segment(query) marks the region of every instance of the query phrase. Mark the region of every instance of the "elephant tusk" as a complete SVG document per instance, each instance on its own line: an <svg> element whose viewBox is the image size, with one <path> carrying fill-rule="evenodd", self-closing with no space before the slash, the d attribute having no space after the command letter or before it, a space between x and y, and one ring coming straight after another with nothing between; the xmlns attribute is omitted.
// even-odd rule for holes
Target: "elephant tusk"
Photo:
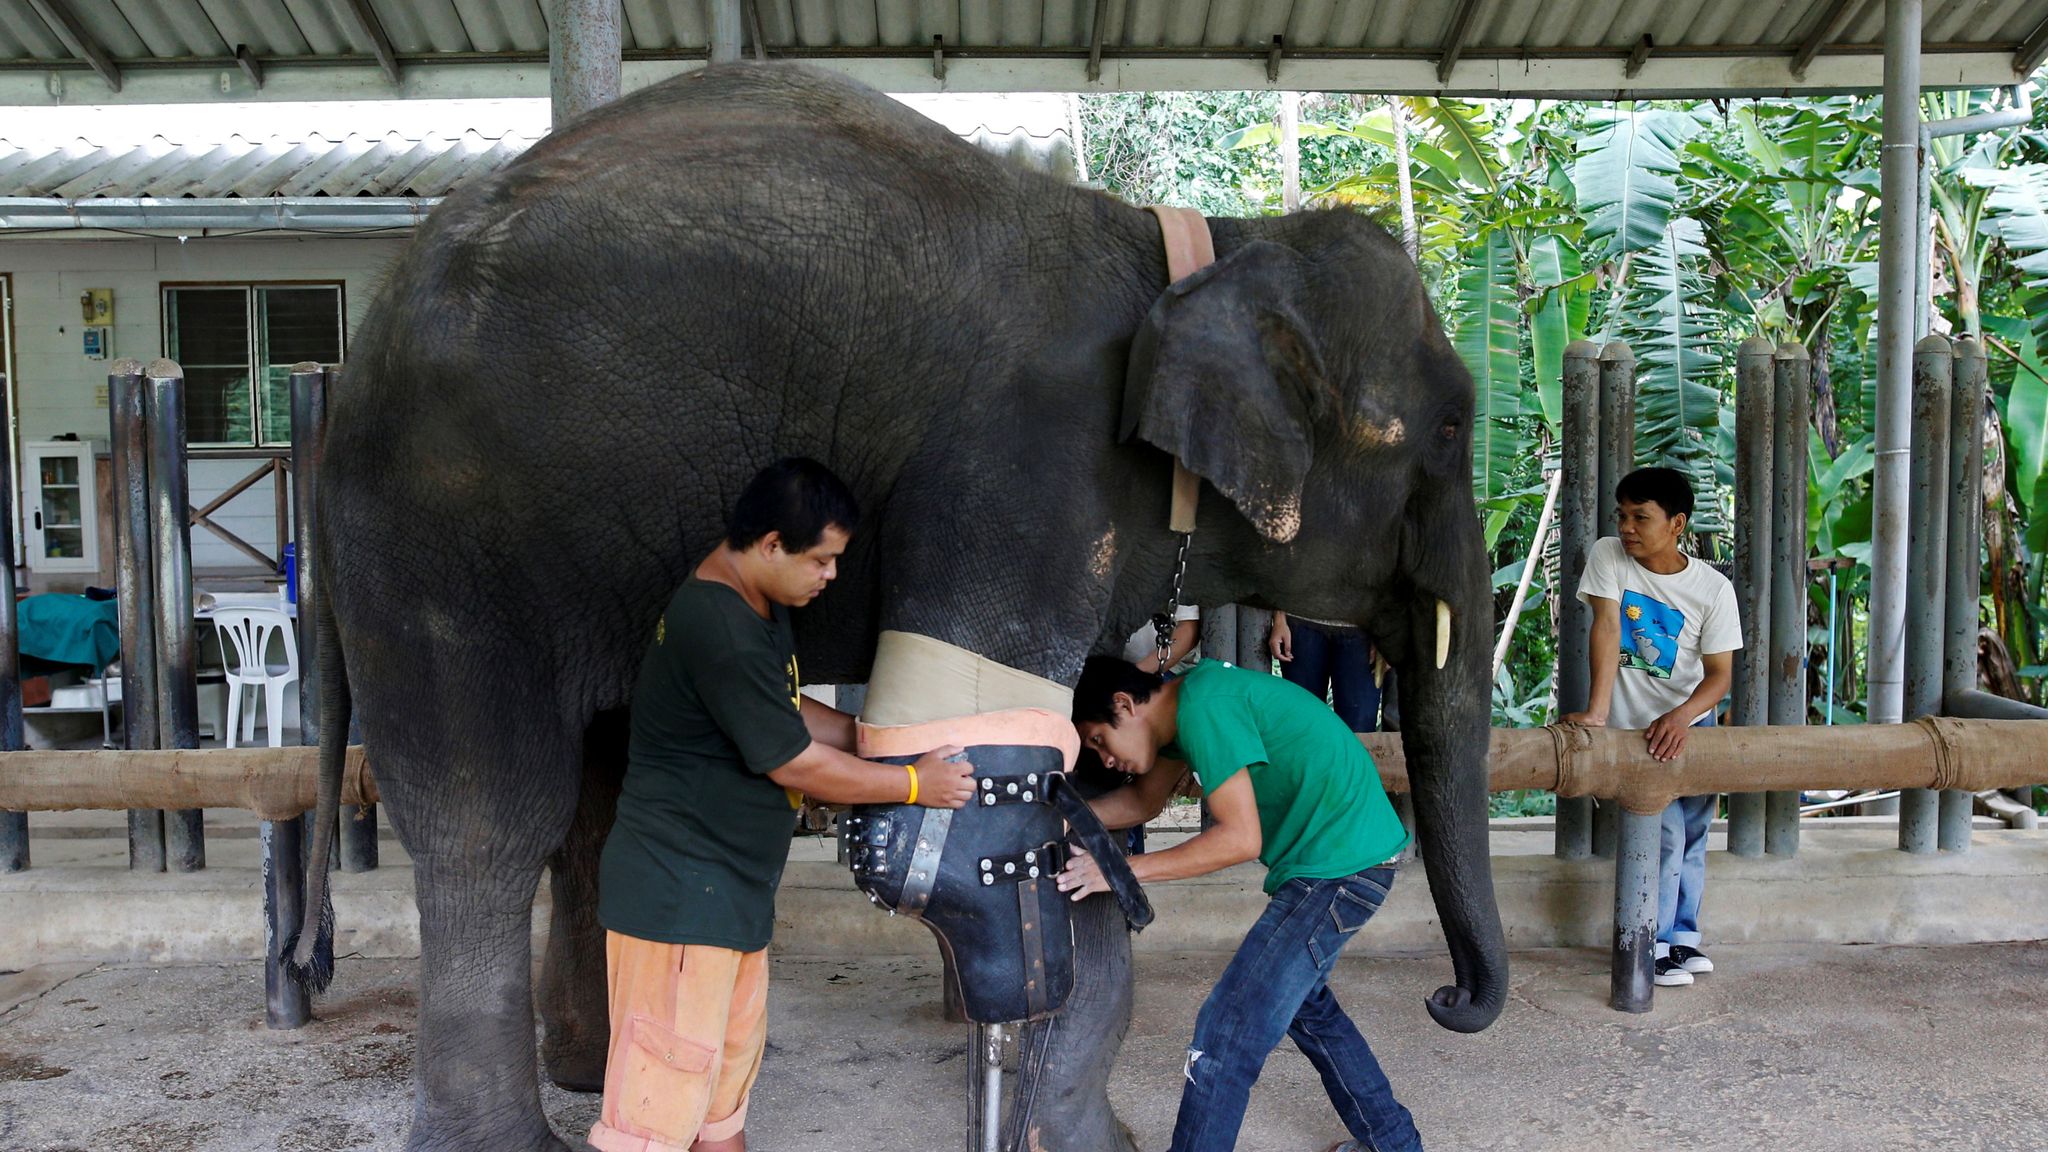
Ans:
<svg viewBox="0 0 2048 1152"><path fill-rule="evenodd" d="M1439 670L1445 667L1450 652L1452 610L1447 602L1437 599L1436 606L1435 666Z"/></svg>

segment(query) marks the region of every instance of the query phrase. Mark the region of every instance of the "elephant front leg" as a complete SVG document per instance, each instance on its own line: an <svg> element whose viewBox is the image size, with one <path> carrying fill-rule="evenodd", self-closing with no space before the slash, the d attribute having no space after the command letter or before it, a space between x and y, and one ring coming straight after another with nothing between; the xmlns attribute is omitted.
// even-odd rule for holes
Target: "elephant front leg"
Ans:
<svg viewBox="0 0 2048 1152"><path fill-rule="evenodd" d="M1014 1104L1004 1124L1002 1147L1008 1152L1136 1152L1131 1134L1114 1113L1107 1095L1107 1084L1131 1017L1134 987L1130 932L1115 898L1100 893L1073 906L1075 985L1065 1005L1055 1016L1024 1026L1020 1043L1020 1067Z"/></svg>

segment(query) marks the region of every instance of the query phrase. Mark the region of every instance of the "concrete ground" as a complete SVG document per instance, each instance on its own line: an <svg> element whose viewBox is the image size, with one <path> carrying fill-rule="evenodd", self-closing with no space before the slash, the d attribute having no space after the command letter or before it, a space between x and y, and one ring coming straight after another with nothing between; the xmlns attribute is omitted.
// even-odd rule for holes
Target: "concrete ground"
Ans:
<svg viewBox="0 0 2048 1152"><path fill-rule="evenodd" d="M1714 949L1720 970L1689 989L1660 990L1654 1013L1627 1017L1604 1007L1606 955L1589 949L1516 952L1510 1006L1496 1027L1471 1038L1443 1032L1428 1020L1418 1000L1448 975L1444 959L1345 959L1334 985L1381 1055L1431 1149L1584 1152L1930 1149L2035 1152L2048 1147L2043 1070L2048 1067L2048 944L1944 946L1729 945ZM47 966L0 978L0 1148L10 1152L300 1152L402 1148L412 1097L415 961L346 959L312 1026L279 1034L261 1026L261 971L253 962L182 966ZM765 1152L951 1149L962 1144L966 1031L938 1017L935 961L878 959L852 962L786 957L776 961L768 1053L755 1099L752 1146ZM1167 1146L1191 1019L1224 957L1141 955L1136 1016L1111 1088L1118 1110L1148 1151ZM1270 1058L1239 1147L1246 1152L1309 1152L1344 1136L1307 1061L1287 1045ZM543 1100L556 1128L578 1148L597 1102L548 1089Z"/></svg>

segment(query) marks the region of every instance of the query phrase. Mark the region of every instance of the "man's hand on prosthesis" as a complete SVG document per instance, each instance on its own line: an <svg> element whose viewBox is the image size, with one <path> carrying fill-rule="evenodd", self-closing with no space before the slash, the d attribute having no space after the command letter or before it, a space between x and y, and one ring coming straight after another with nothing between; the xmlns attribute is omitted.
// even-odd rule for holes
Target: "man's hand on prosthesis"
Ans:
<svg viewBox="0 0 2048 1152"><path fill-rule="evenodd" d="M927 753L914 763L914 769L917 786L912 802L927 808L961 809L972 799L975 791L973 768L962 748L956 745L945 745Z"/></svg>
<svg viewBox="0 0 2048 1152"><path fill-rule="evenodd" d="M1070 893L1070 900L1077 902L1092 894L1110 892L1110 887L1095 859L1084 848L1069 844L1069 862L1056 878L1056 885L1061 891Z"/></svg>

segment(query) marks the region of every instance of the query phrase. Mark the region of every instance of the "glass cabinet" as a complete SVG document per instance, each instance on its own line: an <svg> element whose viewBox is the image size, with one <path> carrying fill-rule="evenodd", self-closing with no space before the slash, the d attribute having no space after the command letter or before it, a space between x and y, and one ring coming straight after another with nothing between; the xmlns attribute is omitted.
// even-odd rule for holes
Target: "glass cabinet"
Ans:
<svg viewBox="0 0 2048 1152"><path fill-rule="evenodd" d="M95 446L92 441L27 442L23 444L23 504L27 566L34 572L96 572L99 568L94 464Z"/></svg>

